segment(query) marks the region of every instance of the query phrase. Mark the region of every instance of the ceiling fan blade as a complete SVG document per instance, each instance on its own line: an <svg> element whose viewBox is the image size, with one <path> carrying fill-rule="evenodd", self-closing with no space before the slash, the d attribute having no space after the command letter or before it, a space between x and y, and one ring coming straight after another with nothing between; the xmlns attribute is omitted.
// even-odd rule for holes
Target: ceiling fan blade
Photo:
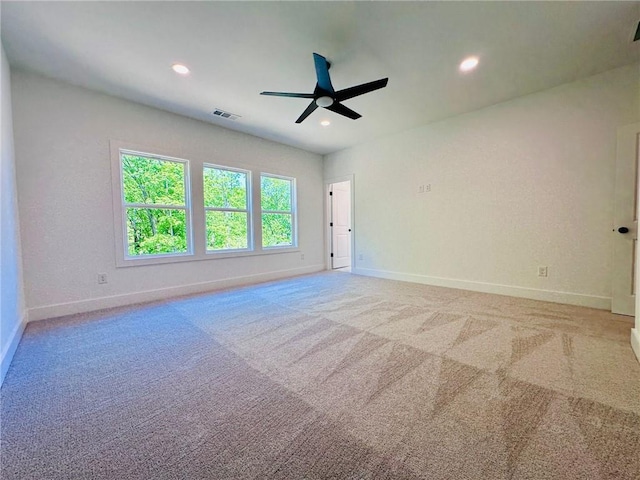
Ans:
<svg viewBox="0 0 640 480"><path fill-rule="evenodd" d="M261 95L278 96L282 97L305 98L314 98L314 94L310 93L300 93L278 92L272 92L266 91L260 93Z"/></svg>
<svg viewBox="0 0 640 480"><path fill-rule="evenodd" d="M316 101L312 101L307 108L300 116L296 121L295 123L300 123L304 120L314 111L318 108L316 103L314 102Z"/></svg>
<svg viewBox="0 0 640 480"><path fill-rule="evenodd" d="M339 114L355 120L361 117L361 115L345 106L339 103L335 102L330 106L325 108Z"/></svg>
<svg viewBox="0 0 640 480"><path fill-rule="evenodd" d="M317 80L317 86L321 89L329 93L333 94L335 91L331 83L329 72L329 64L326 59L326 58L316 53L313 53L316 72Z"/></svg>
<svg viewBox="0 0 640 480"><path fill-rule="evenodd" d="M378 80L374 81L348 88L336 92L335 96L335 100L339 102L382 88L386 87L388 82L388 78Z"/></svg>

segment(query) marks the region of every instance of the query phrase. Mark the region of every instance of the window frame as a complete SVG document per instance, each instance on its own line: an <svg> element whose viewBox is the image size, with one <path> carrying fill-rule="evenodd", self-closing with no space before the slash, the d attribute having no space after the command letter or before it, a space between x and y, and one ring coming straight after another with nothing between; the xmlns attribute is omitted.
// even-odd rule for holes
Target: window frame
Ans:
<svg viewBox="0 0 640 480"><path fill-rule="evenodd" d="M281 251L287 249L298 249L297 214L297 185L296 178L284 175L270 173L262 171L260 173L259 198L260 212L259 212L261 236L261 244L260 246L263 251L270 251L277 250ZM274 178L290 181L290 189L291 211L271 210L264 210L262 203L262 177ZM286 214L291 216L291 229L292 243L287 245L281 245L265 246L263 233L264 229L262 222L262 217L264 213L279 214Z"/></svg>
<svg viewBox="0 0 640 480"><path fill-rule="evenodd" d="M234 161L232 166L221 165L214 151L205 154L182 149L169 149L110 138L109 147L111 162L111 183L113 224L106 225L103 233L112 232L115 249L115 268L125 268L161 264L167 264L207 260L214 261L222 261L226 259L279 254L283 255L300 252L298 235L297 200L297 178L284 174L289 172L271 173L262 170L259 159L252 163L248 163L241 160ZM186 165L185 176L185 201L188 206L188 217L187 221L189 253L178 253L132 256L128 255L128 243L121 157L120 151L153 158L184 161ZM249 244L252 249L207 251L206 238L206 216L204 206L204 164L224 169L251 172L251 184L247 193L251 208L249 218L251 222L252 236ZM267 176L286 179L294 182L292 202L292 234L296 244L262 248L261 197L261 186L259 180L262 174ZM279 171L276 167L272 170Z"/></svg>
<svg viewBox="0 0 640 480"><path fill-rule="evenodd" d="M207 255L218 255L253 252L255 248L254 242L253 229L252 174L251 170L226 166L205 162L202 166L203 186L203 196L202 200L204 211L204 241L205 251ZM205 171L208 168L241 173L246 175L245 184L245 193L246 207L244 210L235 208L217 207L207 207L205 204L205 183L204 185ZM208 245L207 225L206 224L208 211L233 212L244 212L247 216L247 248L210 249Z"/></svg>
<svg viewBox="0 0 640 480"><path fill-rule="evenodd" d="M116 244L120 246L117 259L121 261L122 265L160 263L166 263L166 259L190 257L194 256L192 211L191 204L191 193L190 164L189 160L172 156L144 151L147 149L138 149L118 147L117 152L118 189L119 193L118 199L119 203L120 233L121 241ZM122 155L133 155L161 161L165 161L182 164L183 170L184 204L179 206L175 205L135 203L130 203L125 200L124 175L122 159ZM135 208L157 210L180 210L185 212L185 222L187 251L179 252L137 255L129 255L129 249L127 208Z"/></svg>

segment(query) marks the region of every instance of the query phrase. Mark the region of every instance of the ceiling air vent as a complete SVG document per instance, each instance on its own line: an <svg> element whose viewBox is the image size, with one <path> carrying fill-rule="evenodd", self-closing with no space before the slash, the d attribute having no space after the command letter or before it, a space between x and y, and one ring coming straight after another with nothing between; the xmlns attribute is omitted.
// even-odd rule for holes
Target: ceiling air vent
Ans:
<svg viewBox="0 0 640 480"><path fill-rule="evenodd" d="M213 115L219 117L231 120L236 120L242 116L235 114L234 114L224 110L218 108L214 108L212 112Z"/></svg>

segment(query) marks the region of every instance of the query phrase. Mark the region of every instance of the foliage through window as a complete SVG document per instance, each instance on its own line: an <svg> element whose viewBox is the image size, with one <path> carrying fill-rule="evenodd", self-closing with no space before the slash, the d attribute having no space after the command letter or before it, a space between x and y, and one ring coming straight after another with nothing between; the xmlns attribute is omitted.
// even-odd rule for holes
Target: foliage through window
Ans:
<svg viewBox="0 0 640 480"><path fill-rule="evenodd" d="M203 176L207 250L216 251L250 249L250 213L248 192L250 192L250 172L239 170L204 165Z"/></svg>
<svg viewBox="0 0 640 480"><path fill-rule="evenodd" d="M120 157L122 174L124 207L126 218L127 257L135 257L148 255L181 254L189 253L189 224L190 220L188 207L187 180L187 162L143 155L138 153L121 151Z"/></svg>
<svg viewBox="0 0 640 480"><path fill-rule="evenodd" d="M295 246L295 218L294 214L295 192L294 179L285 177L262 174L261 179L262 247Z"/></svg>
<svg viewBox="0 0 640 480"><path fill-rule="evenodd" d="M116 265L122 267L200 260L280 252L285 252L297 246L296 178L271 173L262 173L256 168L241 168L210 163L203 159L191 159L177 158L165 153L152 153L144 148L130 146L112 139L111 147L113 199L117 258Z"/></svg>

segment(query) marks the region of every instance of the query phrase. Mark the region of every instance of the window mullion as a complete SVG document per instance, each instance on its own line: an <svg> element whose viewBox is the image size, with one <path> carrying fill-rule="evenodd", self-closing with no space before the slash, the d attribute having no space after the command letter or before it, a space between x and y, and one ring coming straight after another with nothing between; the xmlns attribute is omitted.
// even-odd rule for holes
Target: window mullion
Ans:
<svg viewBox="0 0 640 480"><path fill-rule="evenodd" d="M241 209L222 207L204 207L206 212L207 211L214 211L229 212L248 213L248 209Z"/></svg>
<svg viewBox="0 0 640 480"><path fill-rule="evenodd" d="M287 214L291 215L293 211L289 210L262 210L263 213L282 214Z"/></svg>
<svg viewBox="0 0 640 480"><path fill-rule="evenodd" d="M130 208L153 209L161 209L166 210L171 209L182 210L186 210L189 208L185 205L175 205L153 204L147 204L141 203L143 204L133 203L125 203L124 206L126 208Z"/></svg>

